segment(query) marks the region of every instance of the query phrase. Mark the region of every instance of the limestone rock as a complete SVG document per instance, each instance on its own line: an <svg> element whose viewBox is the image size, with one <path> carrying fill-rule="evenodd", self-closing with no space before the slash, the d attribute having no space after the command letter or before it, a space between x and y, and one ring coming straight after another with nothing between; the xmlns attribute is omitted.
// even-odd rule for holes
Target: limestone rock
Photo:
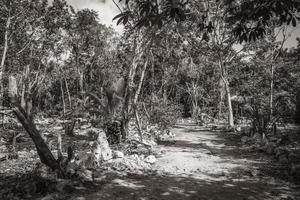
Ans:
<svg viewBox="0 0 300 200"><path fill-rule="evenodd" d="M112 159L112 152L109 146L109 144L105 133L103 130L99 129L91 128L93 129L89 129L86 131L93 131L98 134L97 139L92 145L92 153L95 157L96 161L99 163Z"/></svg>
<svg viewBox="0 0 300 200"><path fill-rule="evenodd" d="M244 136L241 138L241 142L244 144L246 144L249 139L249 137L245 136Z"/></svg>
<svg viewBox="0 0 300 200"><path fill-rule="evenodd" d="M266 147L266 152L271 155L272 154L274 154L276 146L276 144L272 142L268 143L268 145Z"/></svg>
<svg viewBox="0 0 300 200"><path fill-rule="evenodd" d="M77 173L83 180L91 182L93 181L93 172L91 170L83 169L77 172Z"/></svg>
<svg viewBox="0 0 300 200"><path fill-rule="evenodd" d="M152 164L156 162L156 157L154 155L150 155L146 157L144 161L147 163L148 163Z"/></svg>
<svg viewBox="0 0 300 200"><path fill-rule="evenodd" d="M241 126L238 126L234 129L238 132L241 132L242 130Z"/></svg>
<svg viewBox="0 0 300 200"><path fill-rule="evenodd" d="M113 154L113 158L123 158L124 157L124 153L120 151L114 151L112 152Z"/></svg>
<svg viewBox="0 0 300 200"><path fill-rule="evenodd" d="M286 154L281 154L280 156L279 154L278 160L279 162L284 164L287 163L288 163L288 159Z"/></svg>

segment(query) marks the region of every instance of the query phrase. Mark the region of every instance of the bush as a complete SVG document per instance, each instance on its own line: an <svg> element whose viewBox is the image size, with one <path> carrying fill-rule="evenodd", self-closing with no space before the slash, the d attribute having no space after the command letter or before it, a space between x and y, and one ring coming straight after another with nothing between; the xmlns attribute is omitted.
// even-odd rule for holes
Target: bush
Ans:
<svg viewBox="0 0 300 200"><path fill-rule="evenodd" d="M170 101L165 102L161 101L157 101L155 102L154 103L153 108L149 114L150 116L149 122L152 124L158 124L158 126L162 129L167 129L171 127L176 124L177 119L182 116L183 111L183 107L180 105Z"/></svg>

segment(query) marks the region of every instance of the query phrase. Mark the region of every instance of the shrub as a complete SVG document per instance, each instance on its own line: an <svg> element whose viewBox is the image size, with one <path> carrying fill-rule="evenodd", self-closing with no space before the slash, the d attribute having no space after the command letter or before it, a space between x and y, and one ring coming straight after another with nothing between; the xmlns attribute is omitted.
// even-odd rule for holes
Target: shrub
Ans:
<svg viewBox="0 0 300 200"><path fill-rule="evenodd" d="M165 102L161 101L157 101L153 103L153 108L149 114L149 118L150 116L149 122L152 124L158 124L158 126L162 129L167 129L173 126L176 122L178 118L182 116L183 111L183 107L180 105L170 101Z"/></svg>

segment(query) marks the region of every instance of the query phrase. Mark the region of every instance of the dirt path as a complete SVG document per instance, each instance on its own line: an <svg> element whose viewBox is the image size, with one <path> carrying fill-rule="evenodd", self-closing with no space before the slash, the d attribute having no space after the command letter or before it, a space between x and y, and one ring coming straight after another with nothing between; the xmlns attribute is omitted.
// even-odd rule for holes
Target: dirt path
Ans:
<svg viewBox="0 0 300 200"><path fill-rule="evenodd" d="M299 188L292 184L266 174L264 169L268 168L269 162L260 156L246 155L242 153L237 145L236 137L231 137L226 133L206 130L200 127L189 125L179 126L173 130L176 136L173 143L158 146L159 150L166 152L163 156L159 158L154 166L158 173L150 175L129 175L123 176L115 174L101 184L99 191L80 197L74 199L120 199L163 200L161 199L172 200L197 199L201 200L252 199L268 199L272 200L287 199L291 200L300 198Z"/></svg>

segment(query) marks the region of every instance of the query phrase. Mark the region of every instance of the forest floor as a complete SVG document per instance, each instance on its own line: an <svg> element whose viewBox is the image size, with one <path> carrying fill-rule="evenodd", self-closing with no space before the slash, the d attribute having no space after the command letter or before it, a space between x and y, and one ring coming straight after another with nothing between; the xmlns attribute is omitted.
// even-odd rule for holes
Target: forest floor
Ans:
<svg viewBox="0 0 300 200"><path fill-rule="evenodd" d="M242 147L240 139L236 134L224 133L220 131L214 131L208 130L202 127L191 125L179 125L172 130L176 135L173 141L158 145L157 151L165 152L153 166L155 173L139 175L133 174L120 175L115 174L110 176L101 186L98 191L80 196L73 196L68 199L89 200L110 199L173 200L195 199L203 200L250 199L248 200L260 199L267 200L286 199L291 200L300 199L300 188L298 184L288 181L280 168L279 164L274 163L272 159L262 154L255 152L250 152Z"/></svg>
<svg viewBox="0 0 300 200"><path fill-rule="evenodd" d="M27 199L31 199L54 200L58 199L91 200L108 199L159 200L182 200L186 199L203 200L227 200L225 199L258 200L293 200L300 199L300 186L299 182L290 179L286 173L286 166L278 163L271 157L262 152L252 151L246 146L242 144L240 135L235 133L230 133L219 130L212 130L208 128L197 126L193 124L183 124L175 126L172 131L175 135L174 139L163 142L160 142L155 148L154 152L160 152L160 154L156 154L157 159L155 163L151 166L151 170L146 170L141 173L135 173L124 170L102 170L96 177L92 183L85 183L75 188L70 188L70 192L65 190L48 194L48 190L44 195L32 196L29 195ZM13 179L4 176L14 170L19 172L19 174L25 174L32 171L37 159L27 153L26 156L20 158L15 161L11 160L0 162L0 168L7 169L1 171L0 190L12 185L20 190L9 190L12 192L22 190L31 190L32 186L21 181L25 176L16 174ZM40 187L51 187L41 181ZM13 199L23 199L21 198L10 198ZM21 172L20 173L20 169L25 169Z"/></svg>

